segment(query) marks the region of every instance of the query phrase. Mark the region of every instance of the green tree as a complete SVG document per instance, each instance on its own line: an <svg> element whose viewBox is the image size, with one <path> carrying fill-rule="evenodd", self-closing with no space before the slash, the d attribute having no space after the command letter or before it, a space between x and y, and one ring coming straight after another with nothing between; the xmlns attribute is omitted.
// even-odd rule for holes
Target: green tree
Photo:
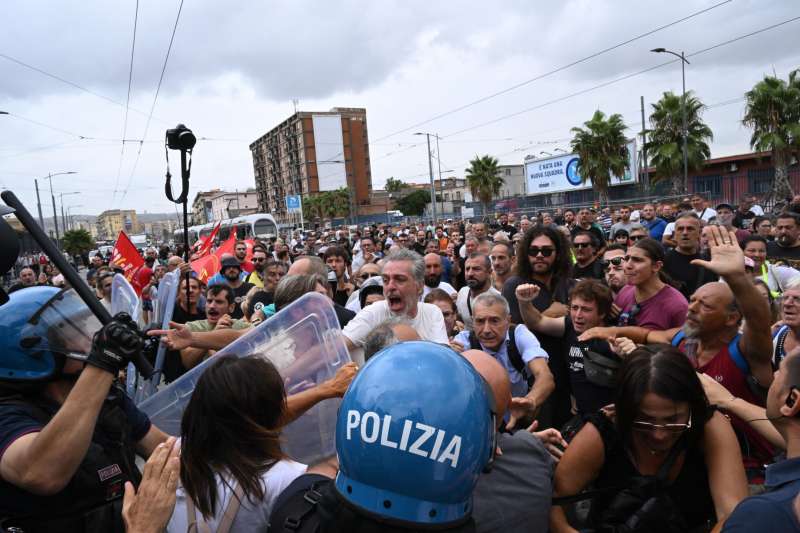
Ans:
<svg viewBox="0 0 800 533"><path fill-rule="evenodd" d="M395 203L395 208L400 211L406 216L421 216L424 212L425 207L430 201L430 192L424 189L420 189L410 193L398 199Z"/></svg>
<svg viewBox="0 0 800 533"><path fill-rule="evenodd" d="M777 199L790 198L795 195L788 176L788 166L792 156L797 154L800 147L800 70L794 70L789 75L788 82L773 76L766 76L745 94L746 103L743 124L753 130L750 142L751 148L760 151L771 151L774 171L774 187L770 188L767 201L774 195Z"/></svg>
<svg viewBox="0 0 800 533"><path fill-rule="evenodd" d="M81 255L90 251L95 247L95 242L91 235L87 230L79 228L77 229L66 231L63 236L63 247L70 255Z"/></svg>
<svg viewBox="0 0 800 533"><path fill-rule="evenodd" d="M601 205L608 205L608 192L612 176L622 176L629 167L629 156L627 146L627 140L624 134L626 127L621 114L612 114L607 119L602 111L597 110L589 121L584 123L585 128L572 128L571 131L574 135L571 144L573 151L579 155L579 159L577 169L583 183L591 181L593 188L598 192Z"/></svg>
<svg viewBox="0 0 800 533"><path fill-rule="evenodd" d="M393 177L387 179L385 186L385 190L391 193L398 192L405 188L409 187L409 185L400 180Z"/></svg>
<svg viewBox="0 0 800 533"><path fill-rule="evenodd" d="M488 211L488 206L495 196L499 194L504 183L504 178L499 175L498 160L488 155L481 156L483 157L476 156L470 163L470 167L465 170L465 178L473 196L482 203L484 216Z"/></svg>
<svg viewBox="0 0 800 533"><path fill-rule="evenodd" d="M648 152L651 156L651 162L655 168L653 183L664 180L670 180L672 193L676 195L685 194L689 189L683 174L683 97L670 92L665 92L662 98L652 106L653 110L649 118L651 129L647 131L649 137ZM713 140L713 133L701 118L702 112L705 107L700 100L689 91L686 96L687 152L688 170L693 171L700 170L705 160L710 157L709 141Z"/></svg>

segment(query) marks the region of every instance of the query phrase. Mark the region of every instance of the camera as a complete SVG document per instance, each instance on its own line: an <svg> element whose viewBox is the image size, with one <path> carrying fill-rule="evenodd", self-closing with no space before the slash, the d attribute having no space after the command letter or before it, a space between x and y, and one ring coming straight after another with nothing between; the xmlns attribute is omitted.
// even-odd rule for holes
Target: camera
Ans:
<svg viewBox="0 0 800 533"><path fill-rule="evenodd" d="M169 148L175 150L190 150L195 146L197 139L190 129L183 124L178 124L175 128L166 130L166 143Z"/></svg>

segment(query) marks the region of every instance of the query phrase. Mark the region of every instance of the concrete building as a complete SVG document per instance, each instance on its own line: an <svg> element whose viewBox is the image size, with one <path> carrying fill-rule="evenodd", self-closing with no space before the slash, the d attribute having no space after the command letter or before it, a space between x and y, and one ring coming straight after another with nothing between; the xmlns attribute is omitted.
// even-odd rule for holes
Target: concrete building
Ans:
<svg viewBox="0 0 800 533"><path fill-rule="evenodd" d="M253 142L250 146L253 159L254 171L259 210L273 215L280 222L290 222L291 217L287 212L285 201L287 195L300 195L304 197L323 191L335 190L344 187L350 191L352 211L357 215L361 213L361 206L369 210L372 185L366 113L364 108L334 108L327 112L297 112Z"/></svg>
<svg viewBox="0 0 800 533"><path fill-rule="evenodd" d="M137 219L137 213L133 210L124 210L116 209L114 210L107 210L101 213L97 218L97 228L98 238L108 240L116 239L120 231L124 230L127 234L140 233L140 228Z"/></svg>
<svg viewBox="0 0 800 533"><path fill-rule="evenodd" d="M244 215L258 213L258 200L256 190L251 188L245 191L240 191L228 192L222 191L215 195L208 198L206 202L210 201L212 218L210 221L218 221Z"/></svg>
<svg viewBox="0 0 800 533"><path fill-rule="evenodd" d="M205 224L213 220L212 207L212 203L211 199L217 195L223 192L219 189L213 189L211 190L198 192L193 200L191 212L190 225L196 225Z"/></svg>
<svg viewBox="0 0 800 533"><path fill-rule="evenodd" d="M498 165L498 174L504 179L504 183L498 198L510 198L526 194L526 179L524 165Z"/></svg>

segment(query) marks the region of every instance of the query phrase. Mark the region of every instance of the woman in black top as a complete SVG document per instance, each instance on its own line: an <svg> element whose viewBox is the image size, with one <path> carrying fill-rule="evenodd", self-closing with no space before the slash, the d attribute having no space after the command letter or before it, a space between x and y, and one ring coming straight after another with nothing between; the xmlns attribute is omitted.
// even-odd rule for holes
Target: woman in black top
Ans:
<svg viewBox="0 0 800 533"><path fill-rule="evenodd" d="M616 411L613 421L600 413L590 419L569 445L555 472L554 497L573 496L589 486L592 502L588 526L602 532L627 523L630 532L710 531L715 524L721 524L739 502L747 496L747 485L738 444L729 422L720 414L710 408L701 384L686 356L670 346L635 350L622 369L615 399ZM555 532L576 531L568 522L562 505L553 505L550 528Z"/></svg>

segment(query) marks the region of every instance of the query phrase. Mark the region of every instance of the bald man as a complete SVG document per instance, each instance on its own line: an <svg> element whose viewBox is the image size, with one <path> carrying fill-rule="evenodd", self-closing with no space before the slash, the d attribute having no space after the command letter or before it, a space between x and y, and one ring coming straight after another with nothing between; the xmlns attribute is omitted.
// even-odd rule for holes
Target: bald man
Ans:
<svg viewBox="0 0 800 533"><path fill-rule="evenodd" d="M299 256L292 264L287 271L287 275L306 275L317 274L327 279L328 275L328 268L321 258L313 256ZM341 328L344 328L357 313L334 302L332 288L329 283L326 287L328 289L327 295L333 304Z"/></svg>
<svg viewBox="0 0 800 533"><path fill-rule="evenodd" d="M443 272L443 268L442 257L437 253L429 253L424 256L425 273L423 294L420 299L421 301L432 290L438 288L444 290L454 301L458 293L450 284L441 280Z"/></svg>
<svg viewBox="0 0 800 533"><path fill-rule="evenodd" d="M555 463L542 440L556 436L561 446L567 446L556 430L543 431L538 437L523 428L513 433L502 432L503 418L511 404L511 389L507 371L495 358L480 350L466 350L462 355L469 361L488 384L492 391L498 420L497 446L503 452L495 457L491 472L481 475L473 493L473 518L478 532L501 531L505 533L531 531L531 524L548 524L552 493L552 479Z"/></svg>

